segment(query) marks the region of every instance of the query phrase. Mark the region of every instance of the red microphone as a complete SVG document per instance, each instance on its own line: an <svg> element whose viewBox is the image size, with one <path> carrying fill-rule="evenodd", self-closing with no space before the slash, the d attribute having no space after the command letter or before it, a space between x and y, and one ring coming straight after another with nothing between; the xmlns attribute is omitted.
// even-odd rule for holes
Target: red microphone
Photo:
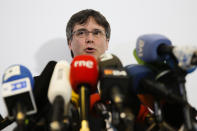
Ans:
<svg viewBox="0 0 197 131"><path fill-rule="evenodd" d="M71 81L72 89L73 87L74 91L79 92L79 87L84 84L89 86L90 90L91 93L95 92L97 89L98 74L98 67L96 59L92 56L88 55L79 55L81 56L76 56L73 60L71 64L70 81Z"/></svg>
<svg viewBox="0 0 197 131"><path fill-rule="evenodd" d="M92 111L94 107L95 104L101 100L99 93L93 93L95 94L91 94L90 99L90 110Z"/></svg>
<svg viewBox="0 0 197 131"><path fill-rule="evenodd" d="M81 130L83 130L89 128L87 120L88 120L88 114L90 106L90 93L94 93L97 89L98 73L98 67L96 59L92 56L88 55L75 56L71 64L70 73L70 79L72 87L75 92L79 93L80 97L80 110L82 123Z"/></svg>
<svg viewBox="0 0 197 131"><path fill-rule="evenodd" d="M104 122L105 118L108 116L107 105L106 107L107 103L102 101L99 93L93 93L95 94L91 94L90 97L90 112L93 116L102 118Z"/></svg>

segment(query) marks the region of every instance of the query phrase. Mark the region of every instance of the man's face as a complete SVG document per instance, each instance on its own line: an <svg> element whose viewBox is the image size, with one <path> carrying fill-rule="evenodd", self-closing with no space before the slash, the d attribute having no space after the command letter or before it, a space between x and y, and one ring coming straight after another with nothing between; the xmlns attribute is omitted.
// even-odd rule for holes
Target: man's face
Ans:
<svg viewBox="0 0 197 131"><path fill-rule="evenodd" d="M79 25L81 24L76 24L73 29L74 34L73 32L72 40L69 41L69 47L72 51L74 55L74 57L79 55L86 54L94 56L96 59L108 49L108 40L107 40L104 27L101 26L97 24L93 17L90 17L85 24Z"/></svg>

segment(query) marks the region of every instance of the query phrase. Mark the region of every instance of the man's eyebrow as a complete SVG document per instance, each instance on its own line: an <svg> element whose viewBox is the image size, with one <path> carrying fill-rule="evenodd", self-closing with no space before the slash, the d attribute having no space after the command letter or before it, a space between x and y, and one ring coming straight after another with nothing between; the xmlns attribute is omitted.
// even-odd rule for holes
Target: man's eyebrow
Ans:
<svg viewBox="0 0 197 131"><path fill-rule="evenodd" d="M84 28L80 28L77 30L75 31L81 31L88 30Z"/></svg>
<svg viewBox="0 0 197 131"><path fill-rule="evenodd" d="M85 28L80 28L75 31L84 31L88 29ZM103 29L95 28L91 31L96 30L101 30Z"/></svg>

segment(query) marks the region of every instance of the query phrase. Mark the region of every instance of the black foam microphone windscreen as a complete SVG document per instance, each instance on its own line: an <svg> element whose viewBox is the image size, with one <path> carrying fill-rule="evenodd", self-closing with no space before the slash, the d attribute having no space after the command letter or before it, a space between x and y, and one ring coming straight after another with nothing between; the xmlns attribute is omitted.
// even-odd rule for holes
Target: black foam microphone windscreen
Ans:
<svg viewBox="0 0 197 131"><path fill-rule="evenodd" d="M33 92L35 97L36 103L38 110L39 111L40 109L44 108L44 106L48 103L49 103L47 95L48 91L49 85L53 71L57 62L53 61L50 61L46 66L39 76L34 77L35 82L34 87L34 88Z"/></svg>

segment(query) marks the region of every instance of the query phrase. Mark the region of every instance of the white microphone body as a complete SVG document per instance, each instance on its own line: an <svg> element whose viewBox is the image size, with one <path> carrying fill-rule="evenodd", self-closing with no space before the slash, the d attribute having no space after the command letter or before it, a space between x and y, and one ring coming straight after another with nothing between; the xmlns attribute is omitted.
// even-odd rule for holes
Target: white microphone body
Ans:
<svg viewBox="0 0 197 131"><path fill-rule="evenodd" d="M59 61L56 65L54 70L52 76L49 86L48 94L48 98L51 104L52 103L53 103L57 95L58 96L62 96L65 102L65 104L69 102L71 98L71 92L72 90L69 79L70 69L70 64L68 62L64 61Z"/></svg>

